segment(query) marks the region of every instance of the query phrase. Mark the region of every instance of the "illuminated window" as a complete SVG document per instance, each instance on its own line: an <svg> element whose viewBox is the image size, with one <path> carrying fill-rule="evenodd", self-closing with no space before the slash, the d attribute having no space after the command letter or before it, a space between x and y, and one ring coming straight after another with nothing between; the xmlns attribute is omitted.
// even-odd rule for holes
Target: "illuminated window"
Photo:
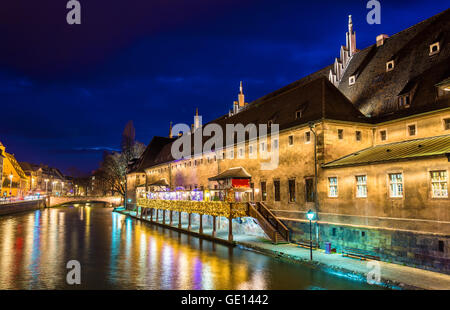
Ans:
<svg viewBox="0 0 450 310"><path fill-rule="evenodd" d="M328 194L329 197L338 197L338 181L337 177L329 177L328 180L329 189Z"/></svg>
<svg viewBox="0 0 450 310"><path fill-rule="evenodd" d="M406 126L408 127L408 135L411 136L415 136L416 134L416 125L414 124Z"/></svg>
<svg viewBox="0 0 450 310"><path fill-rule="evenodd" d="M360 176L356 176L356 188L357 186L356 196L359 198L366 198L367 196L367 177L366 175L362 175Z"/></svg>
<svg viewBox="0 0 450 310"><path fill-rule="evenodd" d="M312 178L309 178L305 179L305 198L306 202L314 202L314 187L313 180Z"/></svg>
<svg viewBox="0 0 450 310"><path fill-rule="evenodd" d="M261 182L261 197L262 201L266 201L267 197L267 195L266 182Z"/></svg>
<svg viewBox="0 0 450 310"><path fill-rule="evenodd" d="M279 201L281 200L280 197L280 181L278 180L274 180L274 199L275 201Z"/></svg>
<svg viewBox="0 0 450 310"><path fill-rule="evenodd" d="M438 54L440 50L440 44L441 43L438 42L434 43L430 45L430 49L429 56L432 56Z"/></svg>
<svg viewBox="0 0 450 310"><path fill-rule="evenodd" d="M380 137L381 141L386 141L387 139L387 134L386 130L382 130L381 132L380 130Z"/></svg>
<svg viewBox="0 0 450 310"><path fill-rule="evenodd" d="M393 174L389 174L390 190L390 197L395 198L399 198L403 197L403 177L402 173L395 173Z"/></svg>
<svg viewBox="0 0 450 310"><path fill-rule="evenodd" d="M311 131L310 133L309 131L305 133L305 143L309 143L311 140Z"/></svg>
<svg viewBox="0 0 450 310"><path fill-rule="evenodd" d="M361 131L356 131L355 133L355 137L356 141L361 141Z"/></svg>
<svg viewBox="0 0 450 310"><path fill-rule="evenodd" d="M351 76L350 78L349 76L349 85L354 85L356 80L356 77L355 76Z"/></svg>
<svg viewBox="0 0 450 310"><path fill-rule="evenodd" d="M289 193L289 202L294 202L296 201L295 186L295 179L291 179L288 181Z"/></svg>
<svg viewBox="0 0 450 310"><path fill-rule="evenodd" d="M393 70L395 65L394 64L394 60L392 60L386 63L386 72L392 71Z"/></svg>
<svg viewBox="0 0 450 310"><path fill-rule="evenodd" d="M292 135L288 137L288 141L290 147L291 146L294 144L294 136Z"/></svg>
<svg viewBox="0 0 450 310"><path fill-rule="evenodd" d="M444 122L444 130L450 130L450 118L445 119L443 120Z"/></svg>
<svg viewBox="0 0 450 310"><path fill-rule="evenodd" d="M431 171L431 179L432 197L435 198L447 198L448 196L448 176L447 171L442 170L444 171Z"/></svg>

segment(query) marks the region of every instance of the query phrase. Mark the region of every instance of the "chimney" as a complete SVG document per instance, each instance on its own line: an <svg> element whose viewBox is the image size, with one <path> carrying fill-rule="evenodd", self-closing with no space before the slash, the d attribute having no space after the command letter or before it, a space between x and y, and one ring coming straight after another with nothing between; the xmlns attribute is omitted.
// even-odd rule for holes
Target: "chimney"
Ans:
<svg viewBox="0 0 450 310"><path fill-rule="evenodd" d="M381 34L376 37L376 41L377 47L384 45L384 41L390 37L386 34Z"/></svg>

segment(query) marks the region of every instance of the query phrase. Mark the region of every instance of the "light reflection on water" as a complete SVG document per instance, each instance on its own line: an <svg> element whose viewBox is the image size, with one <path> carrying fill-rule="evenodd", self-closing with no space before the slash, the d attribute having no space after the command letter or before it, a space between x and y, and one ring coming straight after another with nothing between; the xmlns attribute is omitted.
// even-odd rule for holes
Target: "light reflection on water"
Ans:
<svg viewBox="0 0 450 310"><path fill-rule="evenodd" d="M92 204L88 206L82 204L0 217L0 289L246 289L373 289L377 287L332 275L297 264L285 262L266 256L237 248L231 248L158 227L151 226L116 213L100 204ZM81 286L68 286L65 281L67 272L66 263L74 259L81 263Z"/></svg>

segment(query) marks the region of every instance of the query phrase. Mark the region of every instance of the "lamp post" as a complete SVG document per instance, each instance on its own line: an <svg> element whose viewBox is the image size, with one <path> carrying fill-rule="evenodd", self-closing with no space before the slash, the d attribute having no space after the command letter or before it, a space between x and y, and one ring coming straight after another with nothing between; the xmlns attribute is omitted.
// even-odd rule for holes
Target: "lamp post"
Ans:
<svg viewBox="0 0 450 310"><path fill-rule="evenodd" d="M311 210L310 209L307 213L307 217L309 221L310 235L310 260L314 259L313 258L312 249L312 220L313 220L315 215L313 211Z"/></svg>
<svg viewBox="0 0 450 310"><path fill-rule="evenodd" d="M12 187L13 175L12 172L9 176L10 180L10 192L9 190L10 199L12 199Z"/></svg>

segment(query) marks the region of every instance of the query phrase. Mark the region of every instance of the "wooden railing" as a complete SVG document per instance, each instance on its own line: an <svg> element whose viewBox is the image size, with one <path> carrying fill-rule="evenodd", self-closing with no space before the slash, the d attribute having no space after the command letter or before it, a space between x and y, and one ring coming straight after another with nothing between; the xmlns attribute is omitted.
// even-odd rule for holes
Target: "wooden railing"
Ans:
<svg viewBox="0 0 450 310"><path fill-rule="evenodd" d="M277 232L285 242L289 242L289 230L270 210L263 202L252 203L250 209L253 207L257 214L252 215L250 210L250 216L254 217L258 219L256 216L261 217L265 220L263 221L259 220L261 227L266 228L262 226L270 225L273 231L269 237L276 242L278 241ZM270 229L267 226L266 229Z"/></svg>

